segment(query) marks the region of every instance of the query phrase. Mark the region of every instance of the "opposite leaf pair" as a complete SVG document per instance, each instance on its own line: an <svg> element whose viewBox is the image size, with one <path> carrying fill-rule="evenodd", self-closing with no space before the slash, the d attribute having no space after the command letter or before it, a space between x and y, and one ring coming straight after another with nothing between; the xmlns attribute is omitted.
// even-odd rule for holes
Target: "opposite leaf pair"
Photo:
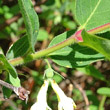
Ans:
<svg viewBox="0 0 110 110"><path fill-rule="evenodd" d="M53 89L57 95L59 103L58 104L58 110L75 110L73 109L77 107L76 106L74 102L71 98L67 97L61 89L53 79L48 79L50 80L45 80L44 83L41 88L38 94L37 98L37 102L33 105L32 106L30 110L53 110L48 106L47 101L47 93L49 82L50 82Z"/></svg>

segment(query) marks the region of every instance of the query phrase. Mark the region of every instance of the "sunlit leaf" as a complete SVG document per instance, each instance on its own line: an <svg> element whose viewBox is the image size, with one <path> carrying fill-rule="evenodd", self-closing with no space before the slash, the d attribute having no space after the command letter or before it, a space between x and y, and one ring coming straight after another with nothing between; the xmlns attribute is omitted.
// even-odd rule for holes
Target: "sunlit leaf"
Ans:
<svg viewBox="0 0 110 110"><path fill-rule="evenodd" d="M36 42L39 29L39 22L37 14L35 11L31 2L31 0L18 0L21 12L23 16L26 28L27 32L29 45L30 47L30 51L33 52L34 52L34 47Z"/></svg>
<svg viewBox="0 0 110 110"><path fill-rule="evenodd" d="M97 91L97 93L101 95L110 96L110 88L106 87L101 87L103 88L99 88Z"/></svg>
<svg viewBox="0 0 110 110"><path fill-rule="evenodd" d="M80 67L85 66L92 63L97 61L100 60L104 59L103 55L102 55L91 49L86 47L81 46L77 44L75 44L73 45L67 46L50 54L49 55L52 59L53 61L59 65L71 68L76 67ZM63 41L69 37L74 33L74 30L70 30L72 31L68 31L55 37L51 42L49 46L49 47L54 45Z"/></svg>
<svg viewBox="0 0 110 110"><path fill-rule="evenodd" d="M99 37L95 35L88 34L87 32L83 30L82 33L83 41L85 42L81 43L79 43L84 45L90 47L103 54L104 55L110 60L110 40L108 39L104 39L106 38Z"/></svg>
<svg viewBox="0 0 110 110"><path fill-rule="evenodd" d="M102 25L107 23L110 22L110 14L107 13L110 13L110 0L76 0L76 17L81 26L80 28L84 28L88 30L89 30Z"/></svg>

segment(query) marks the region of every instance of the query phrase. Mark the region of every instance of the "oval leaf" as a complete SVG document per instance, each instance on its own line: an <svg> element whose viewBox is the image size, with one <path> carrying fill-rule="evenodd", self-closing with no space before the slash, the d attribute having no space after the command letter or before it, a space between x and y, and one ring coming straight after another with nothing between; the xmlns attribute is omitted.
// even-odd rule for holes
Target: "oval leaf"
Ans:
<svg viewBox="0 0 110 110"><path fill-rule="evenodd" d="M101 87L103 88L99 88L97 91L97 93L101 95L110 96L110 88L106 87Z"/></svg>
<svg viewBox="0 0 110 110"><path fill-rule="evenodd" d="M86 47L81 46L77 44L75 44L73 45L67 46L50 54L49 55L52 59L53 61L59 65L71 68L76 67L80 67L85 66L93 62L104 59L103 55L102 55L91 49ZM72 35L75 31L73 30L69 31L68 31L55 37L51 42L49 46L49 47L54 45L63 41Z"/></svg>

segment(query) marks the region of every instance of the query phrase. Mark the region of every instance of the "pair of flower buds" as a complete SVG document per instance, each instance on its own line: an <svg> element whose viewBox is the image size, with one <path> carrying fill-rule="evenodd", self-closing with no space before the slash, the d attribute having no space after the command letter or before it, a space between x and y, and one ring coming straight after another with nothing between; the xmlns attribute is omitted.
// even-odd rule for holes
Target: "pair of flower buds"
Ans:
<svg viewBox="0 0 110 110"><path fill-rule="evenodd" d="M51 85L53 89L57 95L58 101L59 102L58 105L58 110L74 110L76 107L76 105L73 100L65 95L65 94L53 79L47 79L49 80L44 80L44 83L41 88L38 94L36 103L32 105L31 109L29 110L53 110L48 106L47 101L47 92L49 83L51 83Z"/></svg>

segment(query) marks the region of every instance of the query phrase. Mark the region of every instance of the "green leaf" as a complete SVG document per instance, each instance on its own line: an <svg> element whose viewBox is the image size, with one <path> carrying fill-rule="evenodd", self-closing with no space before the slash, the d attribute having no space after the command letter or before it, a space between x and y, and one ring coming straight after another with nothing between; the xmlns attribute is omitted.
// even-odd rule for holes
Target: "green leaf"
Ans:
<svg viewBox="0 0 110 110"><path fill-rule="evenodd" d="M44 73L44 74L46 77L47 78L52 78L54 75L54 70L51 68L47 68Z"/></svg>
<svg viewBox="0 0 110 110"><path fill-rule="evenodd" d="M14 14L12 15L17 15L18 12L19 14L20 8L19 10L19 6L20 5L16 4L11 7L10 8L10 13Z"/></svg>
<svg viewBox="0 0 110 110"><path fill-rule="evenodd" d="M46 40L47 39L49 35L48 36L48 32L43 29L41 29L40 28L39 33L37 37L37 40L40 41Z"/></svg>
<svg viewBox="0 0 110 110"><path fill-rule="evenodd" d="M4 5L3 8L4 13L9 12L9 10L10 10L8 6Z"/></svg>
<svg viewBox="0 0 110 110"><path fill-rule="evenodd" d="M57 83L59 83L63 80L62 77L56 74L55 74L53 78L56 82Z"/></svg>
<svg viewBox="0 0 110 110"><path fill-rule="evenodd" d="M76 24L73 20L72 22L68 17L64 18L62 20L62 25L67 28L72 29L76 29Z"/></svg>
<svg viewBox="0 0 110 110"><path fill-rule="evenodd" d="M97 36L110 40L110 31L107 31L109 32L97 34Z"/></svg>
<svg viewBox="0 0 110 110"><path fill-rule="evenodd" d="M28 39L26 34L25 36L24 36L20 39L15 42L9 49L6 55L6 56L8 59L12 59L20 56L24 56L28 50L29 48L29 44Z"/></svg>
<svg viewBox="0 0 110 110"><path fill-rule="evenodd" d="M4 15L5 19L11 19L13 16L13 14L8 12L7 11Z"/></svg>
<svg viewBox="0 0 110 110"><path fill-rule="evenodd" d="M30 47L30 51L33 52L34 52L34 47L36 42L39 29L39 22L37 14L35 11L31 2L31 0L18 0L21 12L23 16L26 27L28 38L29 45Z"/></svg>
<svg viewBox="0 0 110 110"><path fill-rule="evenodd" d="M110 0L77 0L76 3L76 17L81 26L80 29L84 29L84 28L88 30L89 30L102 25L107 23L110 22L110 14L107 13L110 13Z"/></svg>
<svg viewBox="0 0 110 110"><path fill-rule="evenodd" d="M7 60L4 55L0 54L0 59L3 63L6 70L15 78L17 77L17 74L15 69Z"/></svg>
<svg viewBox="0 0 110 110"><path fill-rule="evenodd" d="M83 41L85 41L79 44L81 44L89 47L92 48L106 56L110 61L110 40L100 37L99 37L95 35L88 34L87 32L83 30L82 33Z"/></svg>
<svg viewBox="0 0 110 110"><path fill-rule="evenodd" d="M98 106L94 105L90 105L89 108L91 110L98 110Z"/></svg>
<svg viewBox="0 0 110 110"><path fill-rule="evenodd" d="M4 68L9 74L9 79L10 83L14 85L15 86L19 87L20 85L20 79L19 79L16 71L14 67L10 64L6 58L2 53L0 50L0 60L2 61Z"/></svg>
<svg viewBox="0 0 110 110"><path fill-rule="evenodd" d="M97 91L97 93L101 95L110 96L110 88L106 87L101 87L103 88L99 88Z"/></svg>
<svg viewBox="0 0 110 110"><path fill-rule="evenodd" d="M9 79L10 83L14 86L19 87L21 86L20 81L20 80L17 76L16 78L12 77L12 76L9 72Z"/></svg>
<svg viewBox="0 0 110 110"><path fill-rule="evenodd" d="M86 47L81 46L77 44L75 44L73 45L67 46L50 54L49 55L52 59L53 61L59 65L71 68L76 67L80 67L85 66L92 63L97 61L100 60L104 59L103 55L102 55L91 49ZM50 47L54 45L63 41L72 35L75 31L73 30L69 31L68 31L55 37L51 42L49 46Z"/></svg>
<svg viewBox="0 0 110 110"><path fill-rule="evenodd" d="M99 101L96 95L90 90L86 90L86 94L88 98L88 99L92 104L93 105L98 107L99 105ZM99 110L97 109L91 109L91 108L90 106L90 110Z"/></svg>
<svg viewBox="0 0 110 110"><path fill-rule="evenodd" d="M12 93L12 90L9 89L5 87L2 88L4 98L6 98L6 99L10 97Z"/></svg>
<svg viewBox="0 0 110 110"><path fill-rule="evenodd" d="M106 81L105 77L101 74L101 72L94 67L95 66L90 65L88 66L87 66L84 68L77 68L77 69L85 74L89 75L101 80Z"/></svg>

